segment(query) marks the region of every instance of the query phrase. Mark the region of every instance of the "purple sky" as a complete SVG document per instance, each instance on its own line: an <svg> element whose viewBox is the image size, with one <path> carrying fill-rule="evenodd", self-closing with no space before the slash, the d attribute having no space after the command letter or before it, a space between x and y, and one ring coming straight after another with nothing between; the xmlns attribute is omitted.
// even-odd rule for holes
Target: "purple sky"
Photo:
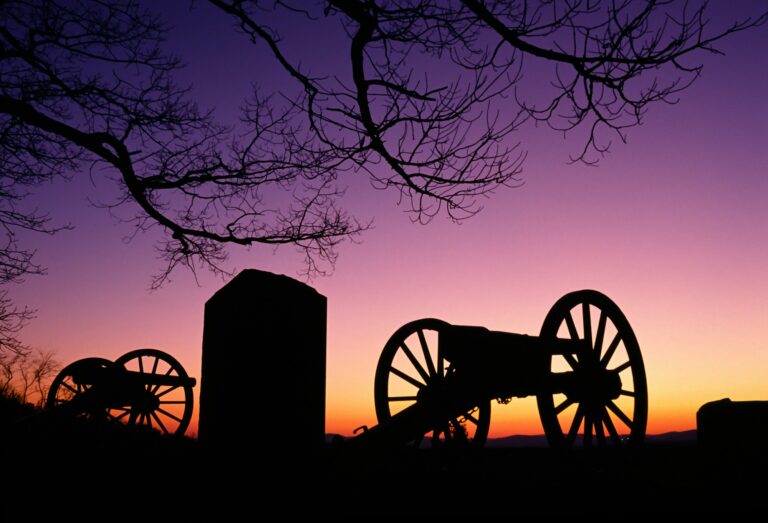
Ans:
<svg viewBox="0 0 768 523"><path fill-rule="evenodd" d="M419 317L438 317L448 321L536 335L548 309L563 293L582 288L596 288L616 300L637 333L646 364L650 394L649 432L694 428L695 411L703 402L729 396L735 399L767 399L768 339L768 176L768 103L768 26L728 38L720 47L726 56L705 55L703 77L682 95L679 105L652 105L641 127L630 129L628 144L616 143L597 168L565 164L583 143L530 124L511 136L528 150L522 187L499 192L483 202L484 212L459 226L441 217L426 226L414 225L396 204L397 194L373 190L363 176L348 178L347 206L358 218L376 220L360 244L344 244L334 275L310 282L329 299L327 429L348 434L356 425L373 424L373 373L382 345L400 325ZM76 228L52 237L31 237L48 272L11 289L15 299L39 310L23 336L35 349L54 350L63 363L85 356L115 357L137 347L155 347L174 354L192 375L199 376L203 304L224 282L207 274L174 273L173 281L156 292L147 292L151 277L161 266L155 257L152 233L124 242L130 230L87 201L110 197L112 184L80 173L70 182L42 188L34 200L58 222L71 222ZM169 36L170 46L189 63L182 80L191 82L203 106L215 107L223 120L233 119L253 80L278 91L284 81L267 62L268 56L231 30L232 22L201 1L189 12L185 2L169 2L161 8L176 28ZM338 33L297 26L286 38L288 51L300 53L315 67L344 69L343 50L333 44ZM253 267L294 276L301 270L301 256L291 248L257 248L232 251L231 267ZM495 410L491 434L539 433L534 401L522 400ZM717 2L712 18L728 21L758 4Z"/></svg>

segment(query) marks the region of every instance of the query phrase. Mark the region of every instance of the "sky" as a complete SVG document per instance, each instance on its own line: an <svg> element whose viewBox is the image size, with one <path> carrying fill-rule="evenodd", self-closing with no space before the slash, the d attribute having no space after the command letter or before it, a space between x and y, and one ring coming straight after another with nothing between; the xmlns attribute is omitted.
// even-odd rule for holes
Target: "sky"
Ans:
<svg viewBox="0 0 768 523"><path fill-rule="evenodd" d="M628 130L628 144L615 143L597 168L567 162L583 143L528 124L513 136L528 152L520 187L501 191L482 201L484 211L459 225L440 216L428 225L416 225L397 203L397 194L374 190L364 178L348 179L347 208L362 220L374 219L374 227L354 243L343 243L334 273L308 282L328 299L326 431L348 435L356 426L375 424L373 381L377 360L387 339L402 325L417 318L436 317L455 324L480 325L499 330L537 335L546 314L560 296L578 289L597 289L612 298L624 312L637 335L645 364L649 390L648 434L695 428L695 411L705 402L726 397L736 400L768 400L768 272L768 103L768 25L728 38L720 47L725 55L702 55L703 76L681 95L677 105L652 105L641 126ZM82 173L69 182L42 187L33 197L57 221L71 223L75 228L50 237L32 237L38 261L47 267L47 276L30 278L10 289L14 299L37 310L36 317L23 332L23 340L34 348L53 351L63 364L88 356L116 357L138 347L155 347L176 356L190 374L199 378L204 304L226 281L208 274L174 273L171 283L150 292L150 279L160 268L151 233L126 241L130 229L90 203L109 192L109 186ZM175 28L169 34L169 45L189 63L181 79L193 83L193 93L225 118L232 117L256 74L267 87L279 88L280 77L263 74L266 55L250 46L225 17L199 2L191 11L172 2L162 8ZM292 247L231 250L232 268L257 268L301 279L302 257ZM490 436L542 433L534 397L493 408ZM339 58L300 40L288 49L303 52L320 67ZM713 16L739 16L719 3Z"/></svg>

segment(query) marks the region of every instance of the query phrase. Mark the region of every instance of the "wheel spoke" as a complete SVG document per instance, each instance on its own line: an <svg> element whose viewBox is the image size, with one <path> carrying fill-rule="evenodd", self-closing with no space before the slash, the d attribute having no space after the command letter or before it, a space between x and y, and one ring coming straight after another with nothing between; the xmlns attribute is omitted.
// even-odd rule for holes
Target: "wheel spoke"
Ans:
<svg viewBox="0 0 768 523"><path fill-rule="evenodd" d="M159 394L155 394L155 397L159 398L180 387L180 385L175 385L173 386Z"/></svg>
<svg viewBox="0 0 768 523"><path fill-rule="evenodd" d="M137 359L140 373L144 373L143 360L143 356L139 356Z"/></svg>
<svg viewBox="0 0 768 523"><path fill-rule="evenodd" d="M150 374L152 375L156 375L157 373L157 369L159 362L159 357L155 355L155 360ZM150 392L155 393L159 389L161 385L159 383L150 389Z"/></svg>
<svg viewBox="0 0 768 523"><path fill-rule="evenodd" d="M388 401L393 402L393 401L397 402L402 401L415 401L417 400L417 396L390 396L389 398L388 396ZM185 403L183 402L175 402L178 403ZM163 402L161 403L165 403L167 402Z"/></svg>
<svg viewBox="0 0 768 523"><path fill-rule="evenodd" d="M167 434L169 433L168 429L165 426L160 419L155 413L156 412L152 411L151 415L164 433Z"/></svg>
<svg viewBox="0 0 768 523"><path fill-rule="evenodd" d="M571 339L576 340L580 339L575 325L572 316L569 310L565 316L565 320Z"/></svg>
<svg viewBox="0 0 768 523"><path fill-rule="evenodd" d="M471 413L465 413L463 417L467 420L471 422L476 425L479 425L479 420L474 417Z"/></svg>
<svg viewBox="0 0 768 523"><path fill-rule="evenodd" d="M604 429L603 426L603 421L601 413L598 410L594 425L595 426L595 430L596 440L599 447L604 447L606 442Z"/></svg>
<svg viewBox="0 0 768 523"><path fill-rule="evenodd" d="M606 427L612 439L617 445L621 444L621 439L611 419L609 414L604 406L602 406L602 416Z"/></svg>
<svg viewBox="0 0 768 523"><path fill-rule="evenodd" d="M436 370L430 353L428 347L423 330L419 329L417 333L421 347L427 366L430 376L436 376Z"/></svg>
<svg viewBox="0 0 768 523"><path fill-rule="evenodd" d="M566 353L565 353L561 355L563 356L563 357L570 366L571 368L575 370L578 366L578 362L577 361L572 354Z"/></svg>
<svg viewBox="0 0 768 523"><path fill-rule="evenodd" d="M584 340L587 342L589 350L591 351L593 347L592 331L590 306L588 302L584 302L582 305L583 315L583 326Z"/></svg>
<svg viewBox="0 0 768 523"><path fill-rule="evenodd" d="M594 349L597 361L601 360L600 359L605 332L606 323L607 317L604 310L601 309L600 314L597 331L595 337Z"/></svg>
<svg viewBox="0 0 768 523"><path fill-rule="evenodd" d="M607 407L627 426L630 430L633 428L633 424L629 417L612 401L607 402Z"/></svg>
<svg viewBox="0 0 768 523"><path fill-rule="evenodd" d="M592 419L589 412L589 409L585 409L586 412L584 418L583 446L586 448L592 448Z"/></svg>
<svg viewBox="0 0 768 523"><path fill-rule="evenodd" d="M613 372L619 373L625 370L631 366L631 363L629 360L611 371Z"/></svg>
<svg viewBox="0 0 768 523"><path fill-rule="evenodd" d="M168 387L169 389L173 387L173 385L159 384L158 384L150 391L149 391L154 397L159 398L163 391L161 393L160 388L163 387Z"/></svg>
<svg viewBox="0 0 768 523"><path fill-rule="evenodd" d="M75 394L79 394L79 391L77 390L67 383L62 381L61 384L64 387L68 389Z"/></svg>
<svg viewBox="0 0 768 523"><path fill-rule="evenodd" d="M180 423L181 423L182 419L159 407L156 410L162 413L166 416L171 418Z"/></svg>
<svg viewBox="0 0 768 523"><path fill-rule="evenodd" d="M406 344L403 341L400 346L402 350L406 355L413 366L417 371L426 384L429 380L429 376L423 367L413 354Z"/></svg>
<svg viewBox="0 0 768 523"><path fill-rule="evenodd" d="M574 442L584 416L583 413L583 408L581 404L579 404L567 436L567 441L569 445L573 445Z"/></svg>
<svg viewBox="0 0 768 523"><path fill-rule="evenodd" d="M407 382L420 389L425 387L425 385L410 376L399 370L393 367L391 367L389 371L402 379Z"/></svg>
<svg viewBox="0 0 768 523"><path fill-rule="evenodd" d="M614 354L618 346L621 341L621 333L617 332L614 338L608 347L602 359L600 360L603 367L607 368L608 363Z"/></svg>
<svg viewBox="0 0 768 523"><path fill-rule="evenodd" d="M557 416L559 414L574 403L572 399L568 398L566 398L562 403L556 407L554 411Z"/></svg>
<svg viewBox="0 0 768 523"><path fill-rule="evenodd" d="M620 393L620 394L624 396L635 397L635 392L622 389Z"/></svg>

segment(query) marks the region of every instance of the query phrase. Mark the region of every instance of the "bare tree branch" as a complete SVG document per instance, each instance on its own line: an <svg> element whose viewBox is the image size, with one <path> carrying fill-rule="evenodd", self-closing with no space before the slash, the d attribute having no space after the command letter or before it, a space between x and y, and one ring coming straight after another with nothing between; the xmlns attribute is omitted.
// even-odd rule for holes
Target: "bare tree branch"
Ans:
<svg viewBox="0 0 768 523"><path fill-rule="evenodd" d="M304 252L307 274L323 273L336 261L338 243L368 228L341 209L342 177L363 173L375 188L396 190L415 221L426 222L441 213L459 221L480 211L483 199L501 188L517 185L526 154L515 139L526 121L543 121L560 133L582 133L574 160L594 164L608 149L612 136L625 141L627 129L640 124L647 108L657 102L670 103L700 75L702 54L719 52L715 46L725 37L765 23L768 12L712 29L705 2L604 0L277 0L269 4L254 0L208 0L224 15L229 16L254 45L265 45L276 68L288 76L281 92L263 96L257 88L244 105L241 126L226 128L194 103L188 90L174 82L181 61L163 50L168 26L134 0L4 0L0 9L0 226L5 235L0 247L0 285L44 272L31 250L19 242L18 231L56 232L68 226L52 224L44 210L30 209L28 195L42 183L88 174L115 182L117 196L104 206L124 210L137 233L157 228L162 234L157 250L166 263L152 283L160 286L178 266L224 271L228 245L292 245ZM298 34L277 30L286 20L325 26L338 33L346 54L337 71L316 73L287 51L286 39ZM8 314L8 348L27 311L14 309L1 295L0 310ZM531 81L523 75L533 66L537 73Z"/></svg>
<svg viewBox="0 0 768 523"><path fill-rule="evenodd" d="M627 129L641 123L646 108L656 102L670 103L699 76L701 54L718 52L715 45L725 37L764 24L768 11L712 30L707 19L707 3L675 0L641 2L588 0L551 1L491 0L330 0L316 3L277 1L270 7L261 2L242 0L208 0L232 16L254 43L265 42L281 67L300 85L304 95L294 102L303 109L313 132L339 155L366 169L377 187L396 187L410 203L417 219L427 220L442 208L457 218L476 213L477 197L505 185L516 185L524 155L508 143L509 136L528 119L542 121L561 133L582 129L581 148L571 159L593 165L608 150L611 134L624 141ZM283 49L283 39L271 23L287 16L305 17L315 23L336 19L340 30L346 31L349 47L348 72L344 81L332 76L316 77L296 65L302 57L291 59ZM551 66L549 79L538 76L533 86L523 81L523 72L535 62ZM432 70L435 78L448 78L441 84L430 84Z"/></svg>
<svg viewBox="0 0 768 523"><path fill-rule="evenodd" d="M536 2L461 0L462 4L511 49L512 56L530 56L554 64L550 101L543 104L530 103L516 91L516 102L526 113L556 130L566 132L584 126L587 130L583 148L571 160L594 165L611 144L600 140L601 130L608 130L626 142L625 130L641 123L646 107L656 102L675 103L677 95L691 85L700 74L702 66L694 62L684 66L684 59L698 60L702 52L718 53L714 45L725 37L763 24L768 18L768 10L717 31L710 31L706 15L707 2L667 1L631 2L626 0L605 2L598 1Z"/></svg>
<svg viewBox="0 0 768 523"><path fill-rule="evenodd" d="M7 188L4 201L9 207L24 195L13 192L22 181L32 186L57 177L70 176L92 163L97 173L115 173L122 196L110 205L136 208L133 222L139 231L158 226L166 235L159 251L167 263L154 282L159 286L177 265L205 266L219 272L226 257L225 245L292 244L304 251L319 271L319 262L333 263L337 243L367 228L335 206L342 191L335 184L339 163L290 120L291 107L283 110L255 96L246 113L247 126L237 134L220 126L188 100L186 90L173 83L173 74L180 66L178 59L160 50L167 27L133 1L6 1L0 14L0 155L2 178ZM18 250L9 231L6 259L18 269L7 273L12 280L23 266L28 273L42 270L31 262L32 252ZM45 229L46 217L30 214L14 218L10 209L0 217L7 230L22 227L53 232L55 228ZM288 193L288 198L271 198L277 193Z"/></svg>
<svg viewBox="0 0 768 523"><path fill-rule="evenodd" d="M0 291L0 354L4 354L23 355L29 352L29 348L20 341L18 334L30 319L34 317L34 311L27 308L19 308L15 306L6 291Z"/></svg>

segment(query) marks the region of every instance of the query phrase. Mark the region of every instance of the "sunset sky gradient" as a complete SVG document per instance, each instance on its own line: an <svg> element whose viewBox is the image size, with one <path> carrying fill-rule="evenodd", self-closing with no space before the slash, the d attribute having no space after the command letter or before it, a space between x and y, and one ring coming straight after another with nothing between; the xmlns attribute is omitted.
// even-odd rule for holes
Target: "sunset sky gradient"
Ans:
<svg viewBox="0 0 768 523"><path fill-rule="evenodd" d="M363 174L347 176L346 207L361 220L374 219L374 228L363 235L359 244L344 243L334 274L308 282L328 298L327 432L349 434L356 426L375 424L373 380L378 355L390 335L404 323L424 317L536 335L548 310L560 296L577 289L592 288L607 294L621 307L637 335L645 362L649 389L649 433L694 429L696 409L706 401L729 397L734 400L768 400L768 102L768 25L729 38L719 46L726 56L702 55L703 76L681 96L678 105L652 105L641 126L629 130L627 145L615 142L598 167L566 164L584 142L529 123L509 137L528 151L520 188L499 191L483 202L483 212L458 226L441 216L426 226L414 224L397 204L397 193L373 190ZM55 236L29 236L24 240L37 248L37 261L48 267L48 276L31 278L10 289L14 300L38 310L36 319L23 331L23 339L34 348L55 351L62 364L87 356L115 357L138 347L154 347L173 354L193 376L199 377L204 303L225 281L202 272L197 278L179 270L161 290L148 292L151 276L160 269L151 232L125 242L131 228L88 202L110 197L113 184L80 172L71 182L42 187L33 200L57 222L76 226ZM175 28L169 35L169 44L188 64L181 81L191 83L202 106L215 107L223 120L236 118L239 105L255 80L279 89L279 78L268 73L266 55L233 30L230 20L200 1L189 11L186 2L169 2L162 9ZM303 257L290 247L278 248L232 249L231 266L237 269L252 267L298 277ZM494 407L490 436L542 433L533 397ZM715 2L712 19L736 20L766 4ZM311 35L295 30L291 52L307 51L306 66L318 49L306 42ZM344 54L318 56L317 67L344 67ZM253 415L268 424L269 398L257 398Z"/></svg>

